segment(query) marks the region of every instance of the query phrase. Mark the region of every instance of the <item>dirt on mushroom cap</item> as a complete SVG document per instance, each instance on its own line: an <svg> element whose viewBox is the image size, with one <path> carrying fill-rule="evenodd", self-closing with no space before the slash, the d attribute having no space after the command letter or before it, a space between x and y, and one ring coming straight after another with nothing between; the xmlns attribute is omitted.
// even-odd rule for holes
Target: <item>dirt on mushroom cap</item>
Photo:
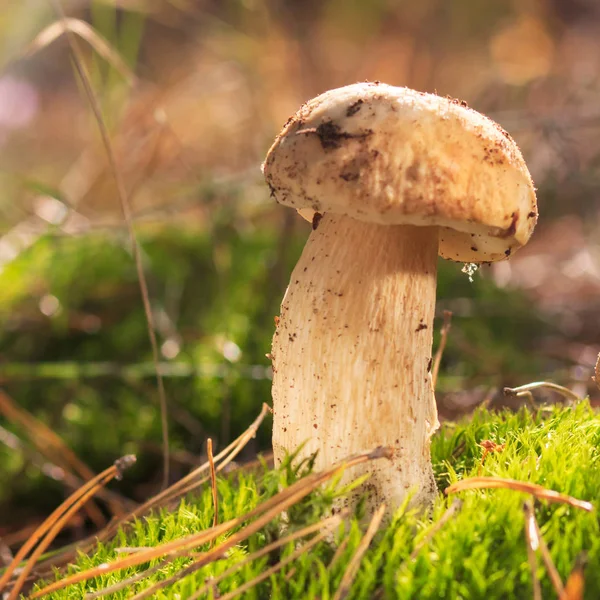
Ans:
<svg viewBox="0 0 600 600"><path fill-rule="evenodd" d="M305 104L288 122L270 150L263 167L266 178L278 202L298 209L343 214L362 220L383 224L407 224L440 227L440 254L448 259L478 263L504 259L528 241L537 220L537 210L534 187L520 151L510 136L496 123L460 103L433 95L381 84L361 83L327 92Z"/></svg>

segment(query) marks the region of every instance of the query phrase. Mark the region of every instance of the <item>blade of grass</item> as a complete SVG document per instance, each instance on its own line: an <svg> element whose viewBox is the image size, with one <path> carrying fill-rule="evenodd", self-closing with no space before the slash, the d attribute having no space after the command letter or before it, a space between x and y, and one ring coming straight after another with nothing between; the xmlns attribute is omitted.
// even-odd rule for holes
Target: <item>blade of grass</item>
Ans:
<svg viewBox="0 0 600 600"><path fill-rule="evenodd" d="M377 510L376 510L362 539L358 546L354 555L349 562L343 575L339 586L332 600L344 600L347 596L350 590L354 578L359 568L363 556L378 530L384 515L386 506L383 502Z"/></svg>
<svg viewBox="0 0 600 600"><path fill-rule="evenodd" d="M563 503L590 512L594 509L593 505L589 502L577 499L572 497L543 487L537 484L511 479L505 479L497 477L472 477L457 482L446 488L445 493L448 495L462 491L476 489L493 489L502 488L531 494L537 498L545 500L554 503Z"/></svg>
<svg viewBox="0 0 600 600"><path fill-rule="evenodd" d="M162 486L164 490L168 487L170 465L167 402L163 379L159 367L159 354L154 322L140 248L134 230L130 204L123 178L118 167L115 154L107 127L104 120L98 100L93 90L90 78L85 67L83 58L75 37L72 32L66 29L66 34L73 58L73 62L93 113L105 148L110 169L114 177L124 220L127 226L132 251L136 268L143 305L147 323L148 332L156 374L160 406L163 449L163 477ZM64 23L66 17L60 0L49 0L54 7L60 19Z"/></svg>

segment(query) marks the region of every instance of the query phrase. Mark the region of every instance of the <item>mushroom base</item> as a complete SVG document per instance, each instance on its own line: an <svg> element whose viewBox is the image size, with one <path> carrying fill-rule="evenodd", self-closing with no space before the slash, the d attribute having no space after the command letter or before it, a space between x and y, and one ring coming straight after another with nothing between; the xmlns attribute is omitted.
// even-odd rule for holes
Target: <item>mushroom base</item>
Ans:
<svg viewBox="0 0 600 600"><path fill-rule="evenodd" d="M439 425L430 374L438 244L438 228L375 225L327 213L312 233L294 270L281 307L281 314L272 347L274 375L273 386L274 422L273 443L276 465L306 441L297 460L317 452L315 469L320 470L356 453L371 450L381 445L394 448L393 459L380 460L357 467L342 476L342 485L368 472L371 476L344 502L353 504L365 494L370 513L384 501L390 514L413 492L411 504L423 506L431 503L436 491L430 459L430 437Z"/></svg>

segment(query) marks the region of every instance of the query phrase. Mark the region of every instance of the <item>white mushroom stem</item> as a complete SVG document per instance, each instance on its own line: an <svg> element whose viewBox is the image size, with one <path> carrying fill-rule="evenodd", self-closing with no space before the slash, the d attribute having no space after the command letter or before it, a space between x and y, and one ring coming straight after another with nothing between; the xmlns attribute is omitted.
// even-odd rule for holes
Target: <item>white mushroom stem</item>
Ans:
<svg viewBox="0 0 600 600"><path fill-rule="evenodd" d="M384 445L395 448L393 459L373 462L344 475L342 482L347 482L365 473L372 474L367 482L353 493L352 503L366 491L369 511L385 501L391 512L400 505L411 490L415 492L413 504L424 506L433 499L435 488L430 458L430 439L438 424L430 373L438 246L438 231L436 227L386 226L361 222L348 217L326 214L312 233L294 270L282 304L280 320L273 341L274 380L273 385L274 421L273 444L276 464L305 441L299 459L318 451L315 468L319 470L353 454Z"/></svg>

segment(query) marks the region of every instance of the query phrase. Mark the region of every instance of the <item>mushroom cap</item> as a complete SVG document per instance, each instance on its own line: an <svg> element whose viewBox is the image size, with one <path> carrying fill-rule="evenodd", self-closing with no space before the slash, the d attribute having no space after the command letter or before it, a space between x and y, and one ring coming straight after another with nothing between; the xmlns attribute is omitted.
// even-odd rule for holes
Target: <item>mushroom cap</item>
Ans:
<svg viewBox="0 0 600 600"><path fill-rule="evenodd" d="M267 154L263 171L272 194L279 203L298 209L308 219L315 213L334 212L360 220L388 225L438 226L440 230L440 256L457 261L479 263L504 259L527 242L538 220L534 185L518 146L499 125L459 101L375 82L355 84L329 91L307 102L288 121Z"/></svg>

